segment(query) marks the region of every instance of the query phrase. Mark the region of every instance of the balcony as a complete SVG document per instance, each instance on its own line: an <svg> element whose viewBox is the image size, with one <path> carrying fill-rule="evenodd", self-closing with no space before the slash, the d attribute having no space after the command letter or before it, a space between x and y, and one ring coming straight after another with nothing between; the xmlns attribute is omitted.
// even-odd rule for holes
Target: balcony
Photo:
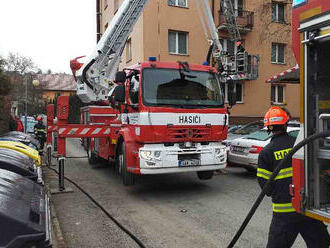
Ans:
<svg viewBox="0 0 330 248"><path fill-rule="evenodd" d="M251 31L252 31L254 24L254 12L250 11L236 10L238 9L234 10L236 17L236 22L238 26L240 33L243 34L247 33ZM227 23L226 18L222 10L220 10L219 13L219 24L218 29L219 31L223 31L227 29Z"/></svg>

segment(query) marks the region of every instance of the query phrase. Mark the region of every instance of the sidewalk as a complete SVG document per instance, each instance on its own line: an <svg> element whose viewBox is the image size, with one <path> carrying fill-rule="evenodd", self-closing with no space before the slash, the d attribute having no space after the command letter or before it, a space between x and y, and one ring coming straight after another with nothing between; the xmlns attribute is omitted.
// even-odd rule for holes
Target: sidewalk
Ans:
<svg viewBox="0 0 330 248"><path fill-rule="evenodd" d="M52 194L50 198L52 209L52 214L54 238L54 247L64 248L69 247L112 247L116 248L121 247L138 247L138 245L111 220L92 202L82 192L69 182L65 180L65 187L73 189L73 192ZM89 184L92 183L92 177L90 183L85 180L78 181L79 175L73 175L77 169L81 168L81 164L83 164L84 169L89 170L91 169L87 163L87 159L65 159L65 176L74 180L84 188L82 181ZM53 171L45 166L43 169L43 173L46 186L50 190L58 189L58 175ZM53 165L57 165L57 160L53 159ZM57 170L57 166L51 166L51 168ZM89 192L91 195L98 192Z"/></svg>

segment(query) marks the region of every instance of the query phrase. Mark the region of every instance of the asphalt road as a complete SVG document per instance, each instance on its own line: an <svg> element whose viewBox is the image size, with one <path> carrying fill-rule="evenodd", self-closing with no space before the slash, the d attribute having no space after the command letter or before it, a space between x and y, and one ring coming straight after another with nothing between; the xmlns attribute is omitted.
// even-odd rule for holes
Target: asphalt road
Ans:
<svg viewBox="0 0 330 248"><path fill-rule="evenodd" d="M133 233L148 247L206 247L226 247L242 222L260 191L256 181L256 177L241 168L226 168L226 174L215 175L210 181L200 181L195 173L140 177L135 186L127 187L123 186L120 178L107 164L101 163L95 168L91 168L85 157L80 159L66 159L65 175L75 181L98 201L120 222ZM66 181L66 186L74 189L73 193L52 195L52 198L65 239L69 247L138 247L136 243L110 220L92 203L70 183ZM262 203L235 247L254 248L266 246L268 231L271 219L271 200L267 197ZM67 141L68 156L86 156L77 140ZM300 235L293 247L306 247ZM57 183L55 175L49 174L53 188Z"/></svg>

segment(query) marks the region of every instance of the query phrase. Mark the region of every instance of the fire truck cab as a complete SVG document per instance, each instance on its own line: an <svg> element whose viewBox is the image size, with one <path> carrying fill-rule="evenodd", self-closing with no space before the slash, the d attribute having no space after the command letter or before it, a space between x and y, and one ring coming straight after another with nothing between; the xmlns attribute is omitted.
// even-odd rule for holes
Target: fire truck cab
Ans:
<svg viewBox="0 0 330 248"><path fill-rule="evenodd" d="M116 74L116 86L109 96L110 108L114 110L105 115L103 106L100 117L95 111L98 107L86 107L82 109L82 116L88 116L89 119L109 124L111 131L111 138L94 138L90 147L92 156L117 160L117 171L122 175L124 184L134 184L134 174L158 174L196 171L200 179L210 179L213 175L214 170L226 167L226 148L220 142L226 138L228 125L228 117L220 82L218 75L213 67L202 65L190 65L186 63L156 62L152 57L151 61L144 62L121 71ZM90 111L94 111L92 117Z"/></svg>

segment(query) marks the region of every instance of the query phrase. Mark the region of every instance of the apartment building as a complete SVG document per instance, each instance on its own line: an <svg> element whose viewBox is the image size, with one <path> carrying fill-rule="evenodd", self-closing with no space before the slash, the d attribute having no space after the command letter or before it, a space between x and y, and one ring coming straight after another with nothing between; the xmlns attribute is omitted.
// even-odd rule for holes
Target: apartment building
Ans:
<svg viewBox="0 0 330 248"><path fill-rule="evenodd" d="M272 104L287 106L294 118L299 118L299 86L296 78L298 76L288 72L285 77L270 78L295 66L296 62L291 49L291 10L292 4L290 0L232 0L242 41L247 53L260 56L259 75L256 80L241 80L236 86L238 104L231 109L231 121L236 123L249 121L262 118L265 112ZM195 0L150 0L130 35L123 53L121 67L126 67L139 62L147 60L151 56L155 56L160 61L185 61L189 63L200 64L205 60L209 46L206 39L195 3ZM223 47L230 52L235 51L237 45L229 38L226 20L221 5L221 0L210 0L210 5ZM99 39L118 9L123 0L97 0L97 35ZM292 78L296 84L286 82L292 82Z"/></svg>

